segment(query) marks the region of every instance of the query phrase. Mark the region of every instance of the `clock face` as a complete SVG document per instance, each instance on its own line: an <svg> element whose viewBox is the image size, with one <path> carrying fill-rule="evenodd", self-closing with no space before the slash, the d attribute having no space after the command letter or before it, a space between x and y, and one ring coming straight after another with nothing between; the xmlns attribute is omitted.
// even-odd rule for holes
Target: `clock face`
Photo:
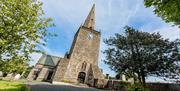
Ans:
<svg viewBox="0 0 180 91"><path fill-rule="evenodd" d="M88 38L89 40L93 39L93 34L91 33L88 34Z"/></svg>

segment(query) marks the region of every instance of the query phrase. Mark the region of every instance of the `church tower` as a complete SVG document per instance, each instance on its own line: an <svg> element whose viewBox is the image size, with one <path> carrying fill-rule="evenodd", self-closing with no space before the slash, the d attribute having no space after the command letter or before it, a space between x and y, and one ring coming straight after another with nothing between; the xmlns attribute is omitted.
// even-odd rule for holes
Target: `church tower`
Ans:
<svg viewBox="0 0 180 91"><path fill-rule="evenodd" d="M100 43L100 32L96 31L95 28L95 5L93 5L93 6L83 25L80 26L74 37L74 39L71 48L69 52L64 58L60 60L57 66L56 71L54 75L53 82L54 83L61 81L79 82L81 83L92 84L94 79L103 79L104 77L101 71L98 66L99 49Z"/></svg>
<svg viewBox="0 0 180 91"><path fill-rule="evenodd" d="M83 25L81 26L80 27L75 36L74 35L74 40L70 50L70 56L71 58L75 58L77 59L76 57L78 57L78 59L86 62L85 59L89 62L94 63L92 64L98 65L99 48L100 40L100 32L96 31L95 28L95 5L93 5L93 6Z"/></svg>

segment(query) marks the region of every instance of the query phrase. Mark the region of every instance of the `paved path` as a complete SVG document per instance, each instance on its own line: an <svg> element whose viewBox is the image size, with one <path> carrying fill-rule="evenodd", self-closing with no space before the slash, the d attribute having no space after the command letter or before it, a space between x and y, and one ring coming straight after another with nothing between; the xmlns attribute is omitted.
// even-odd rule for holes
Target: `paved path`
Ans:
<svg viewBox="0 0 180 91"><path fill-rule="evenodd" d="M61 84L63 85L58 85L47 83L29 83L31 91L102 91L104 90L94 89L96 88L85 87L81 87L69 85L65 85Z"/></svg>

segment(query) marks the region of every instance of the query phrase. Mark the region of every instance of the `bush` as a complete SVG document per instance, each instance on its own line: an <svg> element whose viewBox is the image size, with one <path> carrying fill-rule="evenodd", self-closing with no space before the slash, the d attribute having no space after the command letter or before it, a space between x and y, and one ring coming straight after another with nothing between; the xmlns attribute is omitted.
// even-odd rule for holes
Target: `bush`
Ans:
<svg viewBox="0 0 180 91"><path fill-rule="evenodd" d="M128 87L128 91L151 91L147 88L146 88L142 85L138 83L134 83L136 84L131 85Z"/></svg>
<svg viewBox="0 0 180 91"><path fill-rule="evenodd" d="M130 85L130 82L121 81L119 83L121 86L125 86Z"/></svg>
<svg viewBox="0 0 180 91"><path fill-rule="evenodd" d="M23 76L23 78L27 78L30 72L34 67L33 65L32 67L28 67L25 71L25 72Z"/></svg>
<svg viewBox="0 0 180 91"><path fill-rule="evenodd" d="M114 84L114 89L118 91L127 91L127 89L130 84L129 82L121 81L117 81L118 83L117 85L115 81Z"/></svg>

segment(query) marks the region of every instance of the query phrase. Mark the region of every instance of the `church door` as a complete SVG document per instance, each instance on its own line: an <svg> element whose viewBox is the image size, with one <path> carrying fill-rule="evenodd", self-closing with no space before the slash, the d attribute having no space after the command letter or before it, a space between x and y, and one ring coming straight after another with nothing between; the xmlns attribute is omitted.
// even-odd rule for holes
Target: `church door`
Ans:
<svg viewBox="0 0 180 91"><path fill-rule="evenodd" d="M53 73L53 71L49 71L48 75L46 80L49 81L51 81Z"/></svg>
<svg viewBox="0 0 180 91"><path fill-rule="evenodd" d="M86 75L86 73L84 72L79 72L78 79L78 80L80 83L84 83Z"/></svg>
<svg viewBox="0 0 180 91"><path fill-rule="evenodd" d="M39 69L38 71L34 71L33 76L33 80L36 80L40 72Z"/></svg>

